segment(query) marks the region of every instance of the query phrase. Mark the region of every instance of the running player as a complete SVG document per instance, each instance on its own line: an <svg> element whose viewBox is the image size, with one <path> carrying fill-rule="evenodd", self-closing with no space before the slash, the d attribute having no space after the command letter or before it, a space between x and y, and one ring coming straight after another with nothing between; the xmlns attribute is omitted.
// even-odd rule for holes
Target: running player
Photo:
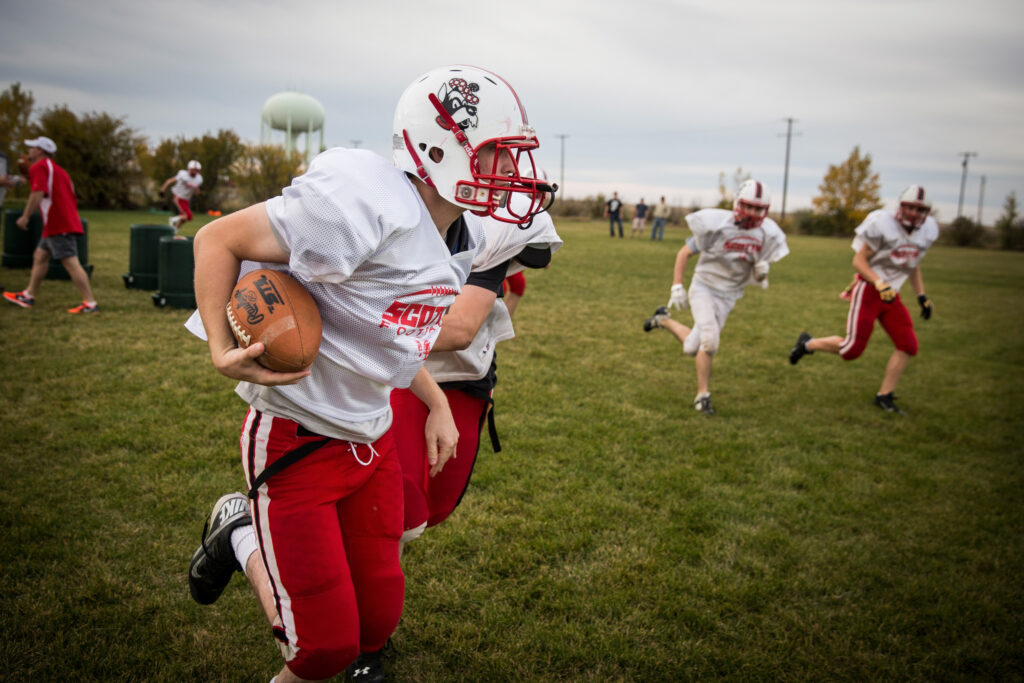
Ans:
<svg viewBox="0 0 1024 683"><path fill-rule="evenodd" d="M719 348L720 334L728 316L748 284L756 283L767 289L769 265L784 258L789 252L784 233L774 221L767 217L770 201L769 193L761 182L747 179L739 189L732 211L717 209L703 209L685 216L692 235L677 254L669 304L673 308L691 308L694 322L692 329L671 318L668 307L660 307L644 323L644 331L662 328L669 330L683 345L684 353L695 356L698 391L693 403L695 409L709 416L715 413L711 404L710 383L712 358ZM700 254L688 292L682 283L690 256Z"/></svg>
<svg viewBox="0 0 1024 683"><path fill-rule="evenodd" d="M837 336L816 338L802 331L790 353L790 363L794 365L805 355L821 351L840 355L845 360L855 360L865 351L877 319L896 346L886 366L881 386L873 400L874 405L887 412L905 414L895 403L894 391L911 357L917 355L919 345L911 317L899 295L900 288L909 279L921 309L921 318L929 320L933 311L932 303L925 292L920 264L930 246L935 242L939 233L938 225L930 215L931 204L923 187L914 184L900 194L895 215L882 209L870 213L856 230L853 242L855 279L849 294L850 306L845 337Z"/></svg>
<svg viewBox="0 0 1024 683"><path fill-rule="evenodd" d="M198 160L190 160L186 169L179 170L177 174L164 182L160 189L162 195L173 182L172 197L174 206L178 213L169 219L169 225L177 232L184 223L192 220L193 216L190 206L191 197L199 194L203 179L200 173L201 165Z"/></svg>
<svg viewBox="0 0 1024 683"><path fill-rule="evenodd" d="M214 364L223 374L243 381L236 391L251 404L242 432L242 456L252 511L243 494L230 494L218 500L190 566L189 583L193 597L203 605L215 601L242 561L287 660L276 682L330 678L346 667L360 653L380 650L400 618L404 585L399 563L399 542L402 532L402 484L388 399L391 387L409 387L431 410L425 426L429 470L440 472L459 438L446 398L422 366L439 333L441 316L466 281L474 255L485 239L479 220L464 210L523 225L542 209L543 185L535 181L531 151L539 144L514 91L497 75L471 66L437 68L416 80L400 98L395 115L395 168L369 151L333 149L322 154L279 197L211 223L196 238L196 293ZM323 342L310 371L276 374L255 363L263 345L236 349L222 310L241 269L283 266L304 283L317 301L324 322ZM511 193L526 197L518 214L498 216Z"/></svg>

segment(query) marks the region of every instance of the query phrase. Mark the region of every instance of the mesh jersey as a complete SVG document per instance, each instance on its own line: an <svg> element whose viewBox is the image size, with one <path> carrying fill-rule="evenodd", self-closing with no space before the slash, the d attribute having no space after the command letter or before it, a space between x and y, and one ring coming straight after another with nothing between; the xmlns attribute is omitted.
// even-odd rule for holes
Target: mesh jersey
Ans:
<svg viewBox="0 0 1024 683"><path fill-rule="evenodd" d="M261 267L287 270L305 285L317 303L323 323L323 338L309 377L293 385L267 387L242 381L235 391L258 409L287 417L318 433L356 441L375 441L390 425L389 388L408 386L420 368L439 332L441 316L467 279L474 254L484 238L478 223L466 224L465 250L453 255L440 236L424 203L404 173L370 151L338 149L325 151L314 159L307 172L265 205L273 230L289 255L289 264L243 262L242 273Z"/></svg>
<svg viewBox="0 0 1024 683"><path fill-rule="evenodd" d="M747 285L753 283L753 265L759 261L774 263L785 257L789 252L784 233L773 220L766 217L759 228L745 229L736 226L731 211L720 209L703 209L689 214L685 218L693 234L687 241L692 251L701 254L692 278L713 289L728 292L738 291Z"/></svg>
<svg viewBox="0 0 1024 683"><path fill-rule="evenodd" d="M855 232L852 248L857 252L865 244L875 252L869 260L869 264L876 274L898 291L923 258L928 249L938 237L939 231L937 223L931 216L927 217L923 225L909 233L892 214L884 210L876 210L868 215Z"/></svg>
<svg viewBox="0 0 1024 683"><path fill-rule="evenodd" d="M467 349L430 354L426 364L427 369L437 382L446 382L476 380L485 377L492 365L496 343L515 337L510 315L503 301L497 300ZM487 270L508 261L506 276L523 270L523 266L512 259L527 246L547 246L553 252L558 250L563 242L555 230L552 220L546 211L535 216L530 228L524 230L513 224L506 223L490 218L474 218L481 221L486 237L486 246L478 251L473 264L473 273Z"/></svg>
<svg viewBox="0 0 1024 683"><path fill-rule="evenodd" d="M175 182L172 188L172 194L183 199L189 200L198 188L202 185L203 181L202 175L198 174L193 177L188 171L183 169L178 171L175 178Z"/></svg>

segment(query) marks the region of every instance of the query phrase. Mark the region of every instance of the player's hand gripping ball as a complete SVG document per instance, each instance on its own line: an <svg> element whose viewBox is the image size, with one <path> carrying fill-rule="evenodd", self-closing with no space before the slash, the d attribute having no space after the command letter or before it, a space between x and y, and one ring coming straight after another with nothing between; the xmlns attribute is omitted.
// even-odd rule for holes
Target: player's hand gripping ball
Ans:
<svg viewBox="0 0 1024 683"><path fill-rule="evenodd" d="M263 367L280 372L297 372L305 369L312 364L318 352L322 334L322 321L314 299L299 281L286 272L266 269L249 272L237 282L226 308L229 323L238 345L244 348L261 341L265 346L265 352L256 359Z"/></svg>

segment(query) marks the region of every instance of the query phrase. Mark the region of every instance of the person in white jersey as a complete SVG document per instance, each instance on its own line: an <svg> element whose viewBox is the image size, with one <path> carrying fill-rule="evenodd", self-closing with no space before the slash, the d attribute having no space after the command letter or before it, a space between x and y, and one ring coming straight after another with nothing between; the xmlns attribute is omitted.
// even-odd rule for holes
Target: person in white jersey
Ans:
<svg viewBox="0 0 1024 683"><path fill-rule="evenodd" d="M849 295L850 305L845 336L812 337L807 331L801 333L790 353L790 363L795 365L805 355L820 351L837 354L845 360L855 360L865 350L877 320L892 340L895 348L887 363L881 385L873 400L874 405L885 411L903 415L904 411L895 403L894 391L911 358L918 354L919 344L910 315L898 293L905 282L909 281L917 297L923 319L929 320L933 311L932 303L925 292L920 263L940 232L937 223L930 215L931 203L923 187L913 184L900 194L895 214L882 209L870 213L856 230L852 246L855 253L853 264L856 275Z"/></svg>
<svg viewBox="0 0 1024 683"><path fill-rule="evenodd" d="M442 316L466 282L476 251L486 242L478 215L525 225L542 207L544 191L536 181L531 152L539 143L514 90L496 74L470 66L451 66L427 72L406 89L396 106L393 142L397 167L366 150L333 149L323 153L278 197L210 223L197 233L195 244L197 309L216 369L241 382L235 391L251 405L242 429L241 454L249 495L229 494L217 501L189 567L189 587L195 601L206 605L217 599L241 560L286 659L276 683L330 678L345 669L362 652L380 651L400 619L404 589L398 546L403 529L402 478L392 432L391 387L409 387L430 409L425 428L428 468L438 472L457 446L458 434L444 394L422 366L440 332ZM276 373L257 364L263 345L236 349L223 309L240 274L259 266L285 269L304 284L316 300L323 320L323 339L314 364L305 372ZM524 196L520 212L505 213L509 195Z"/></svg>
<svg viewBox="0 0 1024 683"><path fill-rule="evenodd" d="M644 331L662 328L669 330L682 344L684 352L696 358L697 394L693 403L695 409L708 416L716 414L711 402L710 383L713 356L718 352L721 331L730 313L747 285L755 283L767 289L769 266L785 257L789 252L784 232L768 215L771 195L761 182L747 179L741 186L734 201L733 210L703 209L685 216L692 235L677 254L668 306L676 309L690 307L695 325L691 329L672 318L668 307L660 307L644 323ZM693 254L700 254L688 292L683 283L687 263Z"/></svg>
<svg viewBox="0 0 1024 683"><path fill-rule="evenodd" d="M159 190L162 195L172 183L172 201L177 214L168 219L169 225L177 232L184 223L193 219L193 214L190 207L191 198L198 194L203 181L200 161L192 160L187 163L187 168L178 171L176 175L166 180Z"/></svg>

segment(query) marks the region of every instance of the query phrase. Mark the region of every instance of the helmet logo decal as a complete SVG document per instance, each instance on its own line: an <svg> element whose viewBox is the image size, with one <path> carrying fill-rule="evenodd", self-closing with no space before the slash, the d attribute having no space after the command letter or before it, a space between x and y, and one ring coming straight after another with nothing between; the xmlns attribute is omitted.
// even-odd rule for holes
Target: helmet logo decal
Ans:
<svg viewBox="0 0 1024 683"><path fill-rule="evenodd" d="M451 78L442 86L437 95L444 108L461 130L478 127L477 106L479 98L475 93L480 89L478 83L471 83L461 78ZM439 126L446 129L450 128L440 115L435 120Z"/></svg>

